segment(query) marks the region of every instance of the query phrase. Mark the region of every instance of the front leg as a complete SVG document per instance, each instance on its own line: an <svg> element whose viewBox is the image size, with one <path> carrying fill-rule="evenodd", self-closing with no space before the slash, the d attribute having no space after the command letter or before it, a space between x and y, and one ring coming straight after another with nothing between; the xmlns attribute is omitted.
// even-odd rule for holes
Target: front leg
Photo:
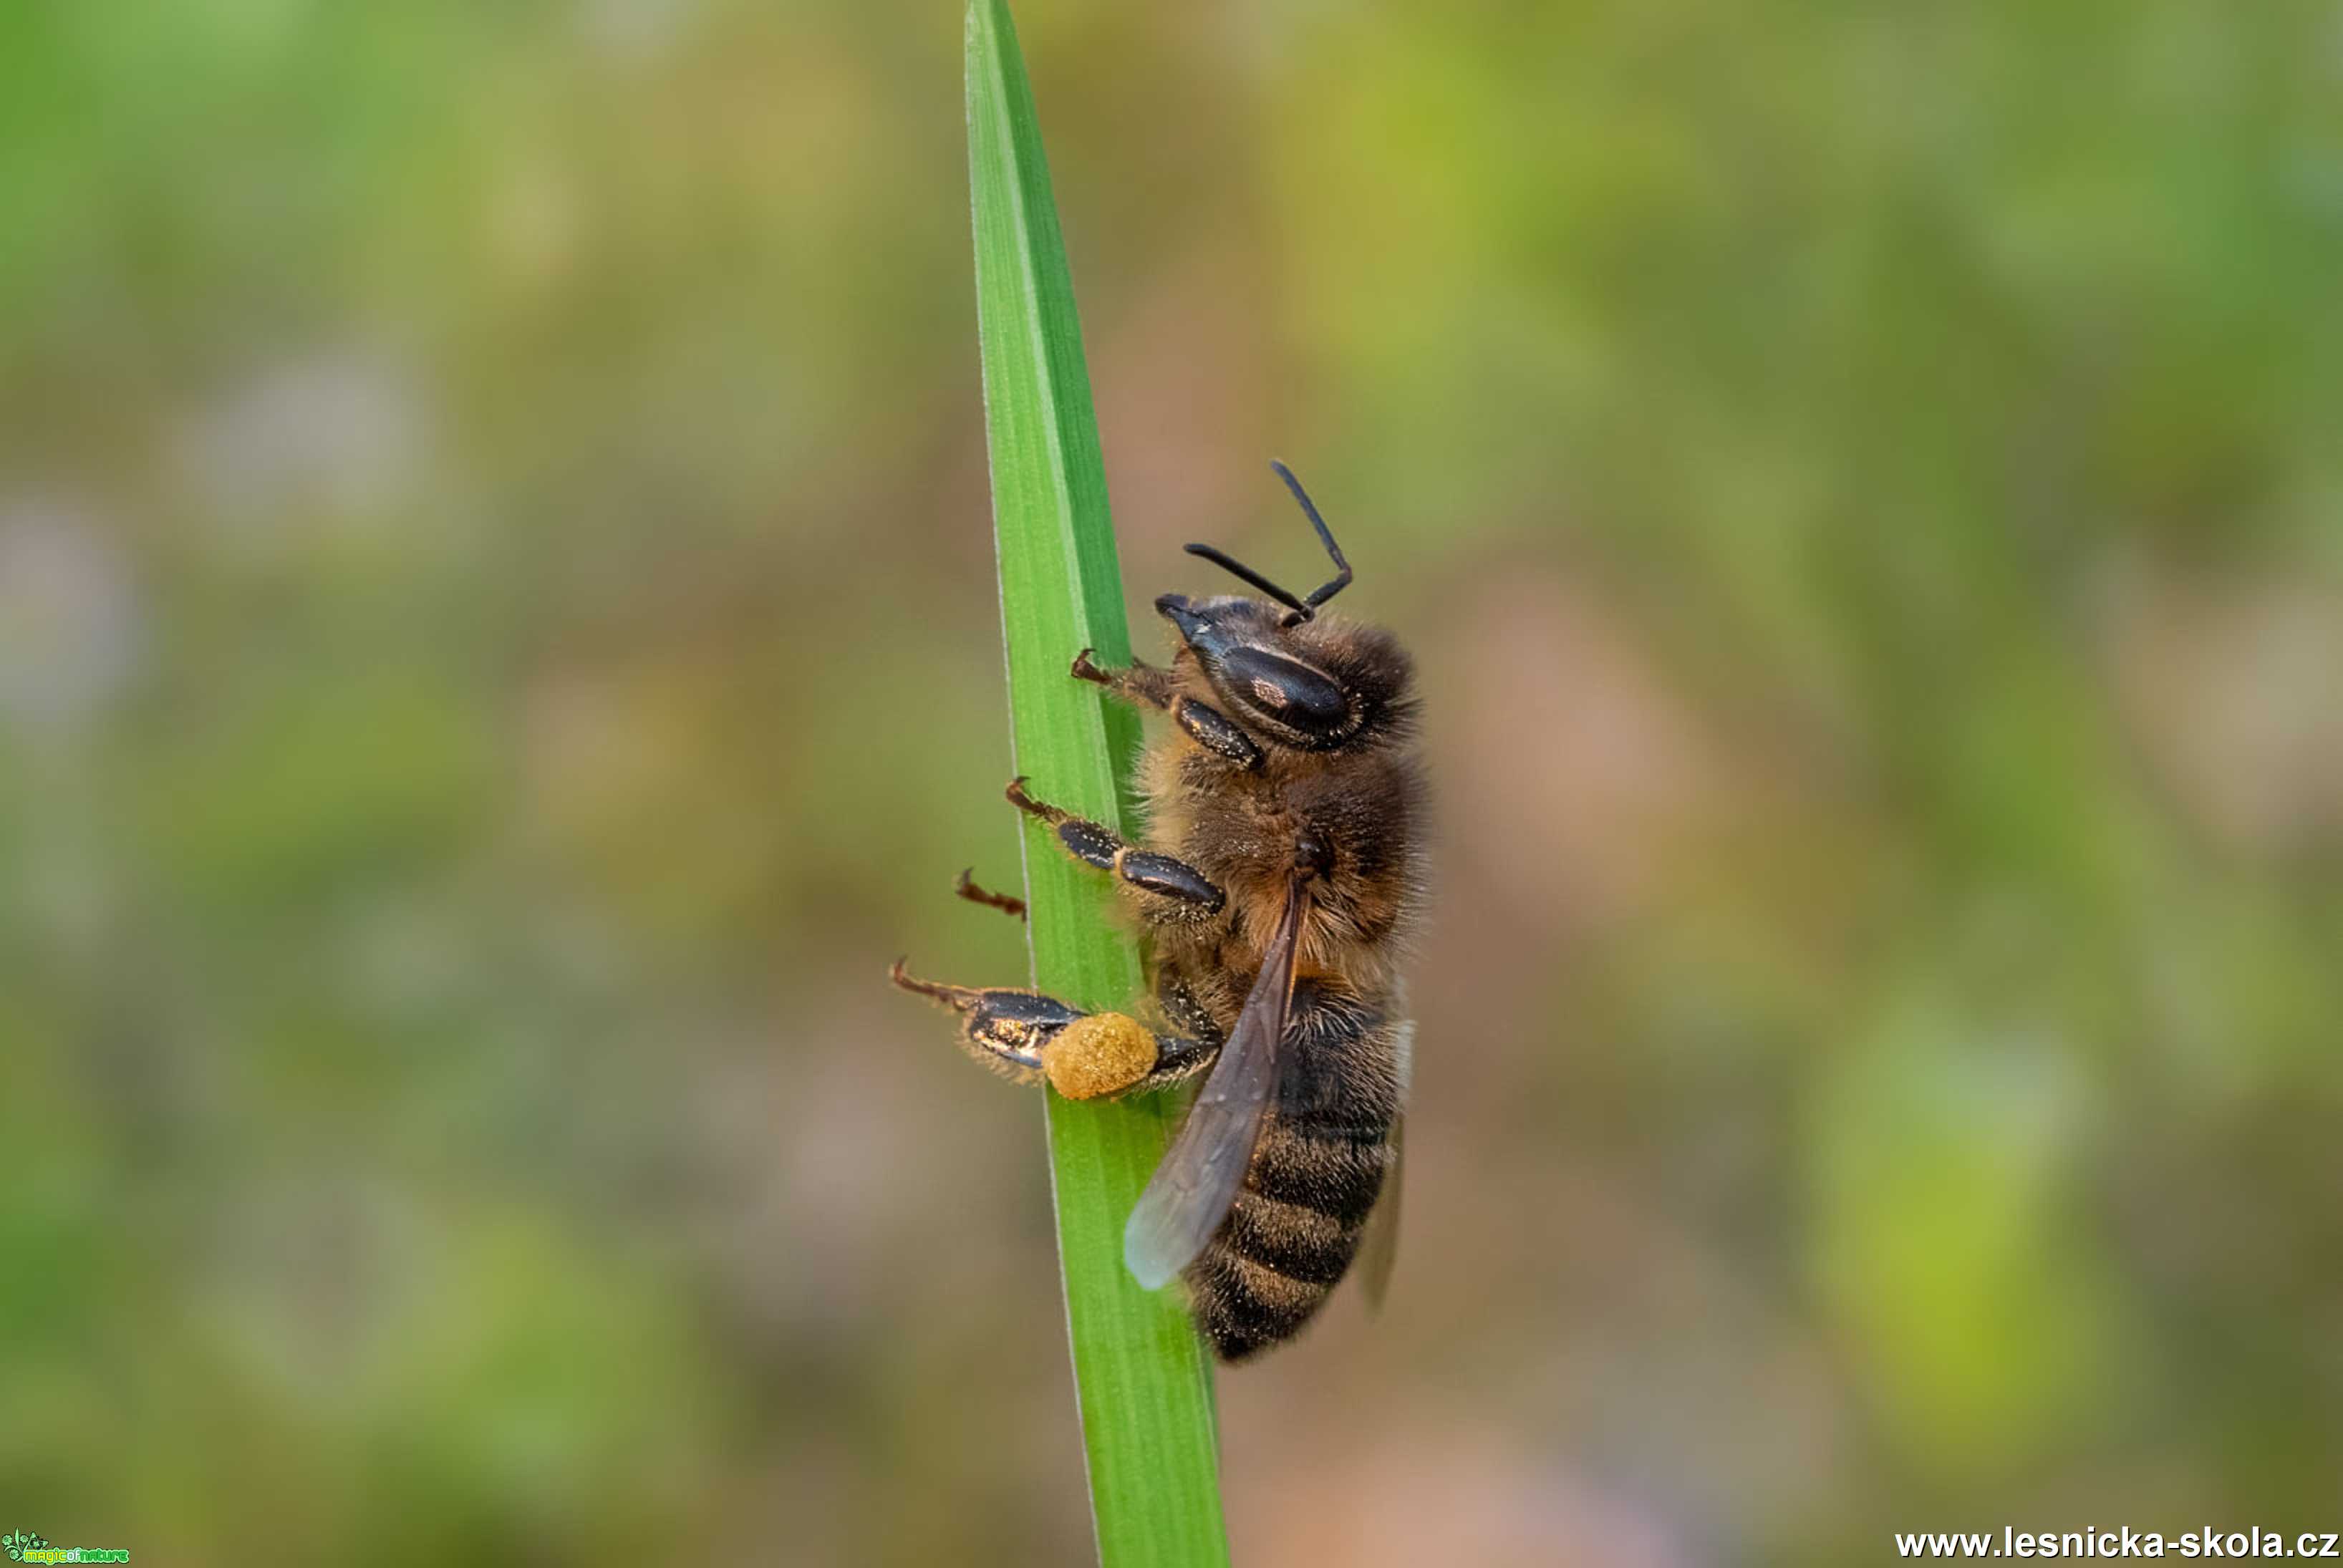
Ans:
<svg viewBox="0 0 2343 1568"><path fill-rule="evenodd" d="M939 1000L961 1017L959 1042L977 1061L1021 1083L1045 1078L1066 1099L1087 1100L1151 1091L1179 1082L1207 1067L1217 1052L1217 1046L1202 1040L1158 1034L1127 1015L1112 1012L1085 1013L1059 1000L1026 990L966 988L920 980L909 975L899 959L889 976L898 988Z"/></svg>
<svg viewBox="0 0 2343 1568"><path fill-rule="evenodd" d="M1026 792L1022 775L1008 785L1005 797L1021 810L1051 825L1061 847L1082 862L1112 872L1134 888L1172 900L1203 914L1217 912L1226 904L1223 891L1188 863L1157 851L1133 849L1102 824L1074 817L1060 808L1036 800Z"/></svg>
<svg viewBox="0 0 2343 1568"><path fill-rule="evenodd" d="M1135 661L1128 669L1105 669L1092 662L1092 649L1086 648L1075 657L1071 672L1075 678L1098 684L1126 701L1168 711L1181 729L1208 750L1244 770L1258 771L1264 757L1258 744L1242 728L1215 709L1179 693L1172 672Z"/></svg>
<svg viewBox="0 0 2343 1568"><path fill-rule="evenodd" d="M1074 678L1099 685L1126 702L1168 711L1175 698L1178 687L1172 672L1135 659L1128 668L1111 669L1099 666L1092 659L1094 649L1085 648L1073 659L1070 672Z"/></svg>

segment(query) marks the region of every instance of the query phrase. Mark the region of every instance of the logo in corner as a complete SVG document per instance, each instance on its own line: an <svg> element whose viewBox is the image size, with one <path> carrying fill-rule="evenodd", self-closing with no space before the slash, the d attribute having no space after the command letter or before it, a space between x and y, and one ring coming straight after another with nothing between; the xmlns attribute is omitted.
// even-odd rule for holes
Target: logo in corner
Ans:
<svg viewBox="0 0 2343 1568"><path fill-rule="evenodd" d="M124 1549L102 1549L80 1547L63 1549L53 1547L45 1538L34 1532L12 1531L0 1537L0 1548L10 1561L43 1563L69 1563L129 1561L129 1553Z"/></svg>

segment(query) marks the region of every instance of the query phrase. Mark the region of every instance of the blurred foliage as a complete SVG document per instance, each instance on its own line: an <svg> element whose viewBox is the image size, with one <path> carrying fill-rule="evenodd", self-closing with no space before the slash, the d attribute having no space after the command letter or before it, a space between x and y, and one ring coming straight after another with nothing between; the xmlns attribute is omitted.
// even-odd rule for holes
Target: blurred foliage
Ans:
<svg viewBox="0 0 2343 1568"><path fill-rule="evenodd" d="M1351 1309L1221 1392L1232 1535L1240 1562L1877 1562L1896 1528L2328 1528L2343 1452L2343 965L2342 63L2331 6L2075 0L1877 11L1819 4L1115 7L1034 0L1019 13L1054 156L1134 602L1201 581L1177 544L1205 536L1275 573L1310 550L1262 462L1292 459L1361 568L1346 607L1402 628L1422 658L1443 808L1440 922L1423 957L1407 1255L1383 1322ZM375 5L196 0L148 7L35 3L0 16L0 1486L16 1527L170 1561L1074 1562L1088 1547L1035 1105L958 1060L940 1024L878 984L898 950L955 980L1021 978L1018 933L946 896L954 871L1013 875L967 240L957 10L689 0Z"/></svg>

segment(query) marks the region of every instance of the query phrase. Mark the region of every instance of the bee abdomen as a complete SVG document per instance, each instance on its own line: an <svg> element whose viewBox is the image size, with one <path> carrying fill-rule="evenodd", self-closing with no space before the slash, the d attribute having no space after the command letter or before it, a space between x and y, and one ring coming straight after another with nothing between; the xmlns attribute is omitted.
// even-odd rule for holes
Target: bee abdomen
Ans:
<svg viewBox="0 0 2343 1568"><path fill-rule="evenodd" d="M1298 1280L1234 1251L1223 1233L1211 1241L1184 1274L1192 1292L1195 1319L1221 1361L1235 1362L1286 1340L1298 1331L1331 1294L1331 1284Z"/></svg>
<svg viewBox="0 0 2343 1568"><path fill-rule="evenodd" d="M1359 1227L1345 1227L1337 1218L1316 1209L1268 1198L1255 1192L1242 1192L1216 1240L1236 1256L1272 1270L1290 1280L1331 1288L1345 1272L1358 1244Z"/></svg>
<svg viewBox="0 0 2343 1568"><path fill-rule="evenodd" d="M1356 1231L1373 1208L1393 1157L1387 1121L1373 1126L1280 1112L1272 1116L1264 1124L1244 1179L1244 1190L1282 1204L1317 1211L1348 1231Z"/></svg>
<svg viewBox="0 0 2343 1568"><path fill-rule="evenodd" d="M1237 1362L1292 1337L1313 1315L1348 1269L1358 1249L1363 1221L1374 1202L1392 1156L1382 1130L1335 1131L1273 1117L1264 1127L1238 1199L1228 1218L1186 1272L1198 1322L1222 1361Z"/></svg>

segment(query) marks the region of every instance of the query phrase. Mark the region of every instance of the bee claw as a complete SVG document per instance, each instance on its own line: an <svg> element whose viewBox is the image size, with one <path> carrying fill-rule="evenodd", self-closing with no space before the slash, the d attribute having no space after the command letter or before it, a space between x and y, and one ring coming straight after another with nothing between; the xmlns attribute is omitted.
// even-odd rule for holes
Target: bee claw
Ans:
<svg viewBox="0 0 2343 1568"><path fill-rule="evenodd" d="M1091 660L1095 648L1086 647L1077 654L1071 663L1071 674L1077 678L1102 685L1111 684L1111 678Z"/></svg>
<svg viewBox="0 0 2343 1568"><path fill-rule="evenodd" d="M1023 900L1011 896L994 892L973 882L971 867L960 873L954 890L957 896L965 900L992 908L1022 918L1026 915L1026 906Z"/></svg>
<svg viewBox="0 0 2343 1568"><path fill-rule="evenodd" d="M943 1002L957 1011L964 1011L977 1000L977 993L965 988L920 980L908 973L906 968L908 959L906 955L895 960L890 970L889 980L898 989L931 998Z"/></svg>

